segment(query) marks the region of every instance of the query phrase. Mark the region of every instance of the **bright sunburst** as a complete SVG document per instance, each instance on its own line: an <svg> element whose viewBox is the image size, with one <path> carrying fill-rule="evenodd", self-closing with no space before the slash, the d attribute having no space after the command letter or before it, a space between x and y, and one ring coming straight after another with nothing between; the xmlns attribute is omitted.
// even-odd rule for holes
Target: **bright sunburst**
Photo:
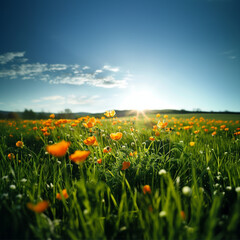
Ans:
<svg viewBox="0 0 240 240"><path fill-rule="evenodd" d="M153 101L151 92L150 92L146 90L140 90L136 91L131 91L131 92L127 98L125 100L125 104L124 104L128 109L139 110L137 111L142 111L146 109L151 109L153 106Z"/></svg>

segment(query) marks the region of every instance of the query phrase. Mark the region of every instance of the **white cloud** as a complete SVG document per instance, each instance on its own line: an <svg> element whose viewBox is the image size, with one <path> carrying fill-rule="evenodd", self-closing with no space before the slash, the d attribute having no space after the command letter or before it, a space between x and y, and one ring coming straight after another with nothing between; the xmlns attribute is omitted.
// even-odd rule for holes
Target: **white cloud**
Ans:
<svg viewBox="0 0 240 240"><path fill-rule="evenodd" d="M230 59L233 59L231 60L238 58L236 56L232 55L227 57Z"/></svg>
<svg viewBox="0 0 240 240"><path fill-rule="evenodd" d="M81 69L86 70L91 68L89 66L85 66Z"/></svg>
<svg viewBox="0 0 240 240"><path fill-rule="evenodd" d="M66 70L68 66L65 64L52 64L50 65L49 66L49 71L57 71Z"/></svg>
<svg viewBox="0 0 240 240"><path fill-rule="evenodd" d="M17 53L7 53L1 56L0 60L2 63L8 62L12 63L6 66L7 67L0 68L0 78L18 79L25 80L39 80L47 82L51 84L58 84L81 85L85 84L97 87L108 88L122 88L126 87L129 80L130 80L130 76L129 72L124 72L120 71L118 67L113 67L109 65L105 65L102 69L90 70L86 72L83 70L92 69L88 66L81 67L77 64L72 65L62 64L33 63L25 63L24 52ZM16 57L18 57L18 61L13 60Z"/></svg>
<svg viewBox="0 0 240 240"><path fill-rule="evenodd" d="M48 97L43 97L39 99L32 100L32 102L39 103L37 102L50 101L54 101L65 100L65 97L61 96L46 96Z"/></svg>
<svg viewBox="0 0 240 240"><path fill-rule="evenodd" d="M37 99L32 100L33 103L37 103L43 104L42 103L46 104L44 106L47 106L47 103L53 101L54 101L54 105L68 105L66 106L73 105L87 105L94 104L97 102L99 102L99 97L98 95L90 96L82 96L70 95L66 97L60 96L56 95L58 96L48 96ZM44 105L40 105L42 106Z"/></svg>
<svg viewBox="0 0 240 240"><path fill-rule="evenodd" d="M114 72L118 72L119 70L119 68L115 67L116 68L109 66L111 65L105 65L104 64L103 69L106 70Z"/></svg>
<svg viewBox="0 0 240 240"><path fill-rule="evenodd" d="M0 55L0 64L5 64L13 60L14 58L19 57L23 57L25 54L25 52L10 52L6 53L2 55ZM27 60L25 57L24 60L26 59Z"/></svg>
<svg viewBox="0 0 240 240"><path fill-rule="evenodd" d="M237 52L236 51L232 49L233 50L228 50L221 53L221 55L223 55L227 57L228 59L233 60L237 58Z"/></svg>
<svg viewBox="0 0 240 240"><path fill-rule="evenodd" d="M99 96L95 95L95 96L88 97L86 96L82 96L78 97L74 95L72 95L67 98L67 104L74 105L80 105L93 104L97 101L98 101Z"/></svg>

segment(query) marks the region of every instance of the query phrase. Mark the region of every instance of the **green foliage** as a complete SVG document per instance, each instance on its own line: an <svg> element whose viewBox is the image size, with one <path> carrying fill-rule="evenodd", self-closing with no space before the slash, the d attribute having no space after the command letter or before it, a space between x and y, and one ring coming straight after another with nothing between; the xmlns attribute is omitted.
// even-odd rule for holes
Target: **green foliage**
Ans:
<svg viewBox="0 0 240 240"><path fill-rule="evenodd" d="M184 118L178 115L173 119L169 115L167 128L157 129L161 135L156 136L152 128L160 120L151 115L151 119L143 118L103 119L90 130L82 125L82 118L73 127L74 120L59 124L54 120L48 122L40 121L1 121L0 126L1 135L0 154L1 167L0 172L0 239L141 239L235 239L239 238L240 220L240 174L239 137L236 133L240 123L235 120L230 122L229 115L220 115L225 120L219 121L210 119ZM59 142L61 140L72 142L67 153L63 157L57 158L48 154L45 149L47 145ZM90 150L91 154L83 163L77 165L69 160L69 155L78 150ZM43 200L48 200L50 205L43 213L36 213L27 208L27 202L35 204ZM90 136L95 136L98 142L98 146L87 146L83 141ZM118 141L114 141L110 138L110 134L119 131L123 132L123 137ZM69 197L65 199L62 194L62 201L56 198L57 193L61 193L63 189L67 190ZM42 130L44 126L48 127L49 136L44 136ZM151 192L144 193L143 189L145 185L150 185ZM20 148L16 146L16 141L24 141L24 147ZM106 145L113 149L108 153L102 153ZM123 162L130 162L129 168L122 170ZM150 135L154 137L154 141L149 140ZM217 135L211 135L216 129ZM194 146L190 146L190 142L195 142ZM193 126L188 129L183 126ZM102 163L96 162L101 158ZM10 152L13 156L9 159ZM206 127L209 131L203 131Z"/></svg>

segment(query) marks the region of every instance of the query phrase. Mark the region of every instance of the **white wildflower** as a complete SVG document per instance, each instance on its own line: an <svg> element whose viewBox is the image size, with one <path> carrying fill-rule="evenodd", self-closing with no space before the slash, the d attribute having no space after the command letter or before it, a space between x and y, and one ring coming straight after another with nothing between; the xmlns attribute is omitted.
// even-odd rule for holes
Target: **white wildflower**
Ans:
<svg viewBox="0 0 240 240"><path fill-rule="evenodd" d="M191 196L192 192L191 188L188 186L184 186L182 189L182 193L186 196Z"/></svg>

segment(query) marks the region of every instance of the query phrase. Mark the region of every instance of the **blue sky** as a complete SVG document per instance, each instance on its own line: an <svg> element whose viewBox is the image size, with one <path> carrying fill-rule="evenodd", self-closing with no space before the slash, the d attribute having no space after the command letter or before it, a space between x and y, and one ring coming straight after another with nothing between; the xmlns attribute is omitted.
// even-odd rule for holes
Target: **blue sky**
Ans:
<svg viewBox="0 0 240 240"><path fill-rule="evenodd" d="M0 46L0 110L22 111L26 108L41 111L59 112L69 107L74 112L100 112L112 109L165 109L169 108L190 110L198 108L208 111L240 111L240 4L238 0L71 0L33 1L3 0L0 4L0 27L1 31Z"/></svg>

